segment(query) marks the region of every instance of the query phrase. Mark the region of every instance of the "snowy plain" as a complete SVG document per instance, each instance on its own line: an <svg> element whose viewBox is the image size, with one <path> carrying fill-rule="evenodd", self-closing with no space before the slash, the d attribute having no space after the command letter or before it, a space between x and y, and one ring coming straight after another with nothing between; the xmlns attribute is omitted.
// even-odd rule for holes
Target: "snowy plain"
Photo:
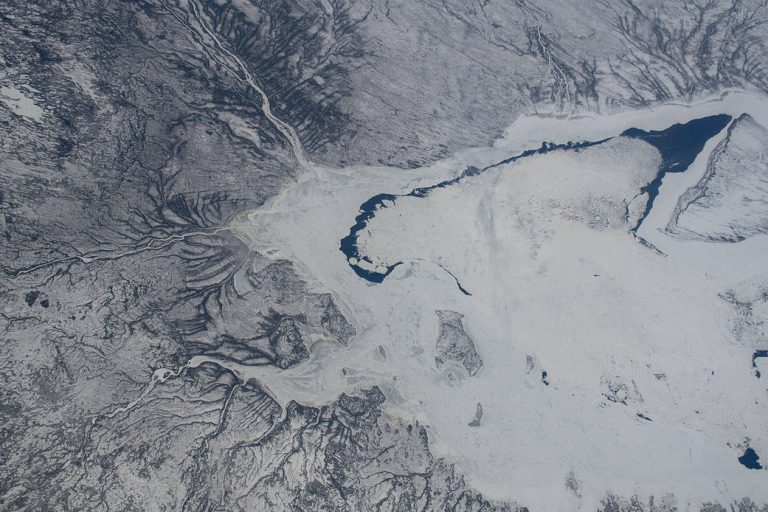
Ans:
<svg viewBox="0 0 768 512"><path fill-rule="evenodd" d="M535 510L594 510L606 492L641 496L674 494L679 510L694 510L705 501L729 501L745 496L768 501L768 471L748 470L737 461L747 444L768 458L767 379L757 379L750 365L754 347L733 335L734 307L719 295L742 287L768 286L768 236L758 235L738 243L721 244L676 238L665 230L680 196L703 177L709 156L726 132L711 138L686 173L666 175L653 208L634 237L623 210L657 171L660 155L645 142L621 138L578 152L552 152L499 167L420 198L402 198L377 213L359 239L366 253L384 264L403 261L384 282L375 285L356 276L339 248L363 202L380 193L400 194L454 177L468 166L484 167L547 141L557 143L613 137L629 128L656 130L710 115L748 113L759 123L768 127L768 101L760 96L734 91L691 105L671 104L644 111L575 118L522 117L492 147L472 149L424 168L405 171L379 167L330 169L312 164L274 200L231 225L253 247L275 258L286 257L303 264L302 273L318 290L334 292L359 333L345 348L317 340L310 360L290 370L238 367L237 373L261 382L283 405L292 399L305 404L326 404L345 391L377 384L387 396L386 413L428 426L431 449L459 466L473 486L490 498L517 500ZM458 311L482 358L483 367L475 377L434 363L438 321L435 310ZM479 428L467 426L480 402L485 413ZM453 276L472 294L460 293Z"/></svg>

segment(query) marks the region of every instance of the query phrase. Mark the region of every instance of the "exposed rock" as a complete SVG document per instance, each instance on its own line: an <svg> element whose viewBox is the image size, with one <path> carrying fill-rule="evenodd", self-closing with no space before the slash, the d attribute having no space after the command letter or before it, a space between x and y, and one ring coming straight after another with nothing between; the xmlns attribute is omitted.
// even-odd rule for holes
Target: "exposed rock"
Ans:
<svg viewBox="0 0 768 512"><path fill-rule="evenodd" d="M472 339L465 331L462 322L463 314L447 310L435 310L439 323L439 331L437 340L435 361L438 368L449 363L457 363L464 367L470 376L476 376L483 364Z"/></svg>
<svg viewBox="0 0 768 512"><path fill-rule="evenodd" d="M372 163L408 169L490 141L522 113L566 114L646 107L662 101L695 99L731 86L767 93L765 4L749 0L695 3L640 1L530 2L284 1L139 1L133 2L12 0L0 3L0 344L0 507L4 510L411 510L512 511L526 508L491 501L470 487L452 464L431 454L426 428L384 415L384 394L377 388L348 393L319 407L277 403L257 379L245 380L226 367L286 374L312 357L315 340L353 345L356 325L330 291L307 283L302 264L260 249L237 229L246 213L269 204L313 162L351 166ZM484 364L458 313L441 309L436 363L461 366L473 377ZM597 230L617 225L621 203L596 196L566 212ZM764 331L761 295L723 295L740 312L739 339ZM604 510L668 510L641 500L608 497ZM727 156L759 158L753 144L762 133L750 127L749 145L736 144L737 128ZM740 512L763 511L747 499L727 506ZM739 220L736 238L762 230ZM726 168L716 162L707 195ZM480 424L483 409L479 403L472 423ZM220 361L188 365L195 357ZM388 353L378 345L381 362Z"/></svg>
<svg viewBox="0 0 768 512"><path fill-rule="evenodd" d="M476 406L476 409L474 417L467 425L471 427L476 427L480 426L483 415L483 410L482 406L479 401Z"/></svg>

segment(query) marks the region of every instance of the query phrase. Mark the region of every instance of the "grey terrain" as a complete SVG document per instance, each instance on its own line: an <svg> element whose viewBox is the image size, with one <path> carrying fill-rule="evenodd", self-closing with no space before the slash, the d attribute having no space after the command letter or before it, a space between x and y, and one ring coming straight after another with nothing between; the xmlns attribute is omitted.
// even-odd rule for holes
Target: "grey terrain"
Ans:
<svg viewBox="0 0 768 512"><path fill-rule="evenodd" d="M475 414L473 419L468 423L468 426L473 427L478 427L481 425L481 421L483 416L483 409L481 403L478 402L476 408Z"/></svg>
<svg viewBox="0 0 768 512"><path fill-rule="evenodd" d="M461 367L471 376L475 376L480 370L483 364L482 360L471 337L465 331L462 320L463 314L448 310L435 310L439 323L439 329L435 352L435 361L438 368L452 363Z"/></svg>
<svg viewBox="0 0 768 512"><path fill-rule="evenodd" d="M272 114L294 130L309 161L336 166L387 165L396 173L492 140L519 115L535 112L555 115L622 110L673 100L687 101L733 87L768 92L766 45L768 9L764 1L459 1L151 1L10 0L0 3L0 348L0 510L184 510L525 511L525 504L493 502L471 488L459 470L431 452L427 427L384 415L380 389L363 389L320 407L278 403L257 380L245 380L217 361L282 370L300 366L320 343L342 350L355 341L356 327L332 292L308 283L298 262L259 253L230 226L242 214L266 204L301 173L301 159ZM474 376L483 364L457 313L440 311L439 359L458 363ZM745 118L734 128L723 150L748 158L763 134ZM672 500L606 496L603 511L675 510ZM720 183L716 161L703 198L739 193ZM706 508L707 512L768 510L742 499ZM272 115L246 77L253 76L270 101ZM715 230L699 236L747 236ZM195 356L208 358L202 365L187 365ZM764 218L750 230L765 230Z"/></svg>

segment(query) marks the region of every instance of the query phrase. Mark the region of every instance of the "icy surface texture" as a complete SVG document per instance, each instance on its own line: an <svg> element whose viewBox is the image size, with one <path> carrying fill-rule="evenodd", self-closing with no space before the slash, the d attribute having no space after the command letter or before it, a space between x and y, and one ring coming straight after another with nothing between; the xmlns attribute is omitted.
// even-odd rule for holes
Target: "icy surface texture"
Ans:
<svg viewBox="0 0 768 512"><path fill-rule="evenodd" d="M716 242L737 242L768 231L768 130L746 114L737 120L729 130L727 138L722 142L708 163L706 174L696 186L687 190L680 200L668 230L683 238Z"/></svg>
<svg viewBox="0 0 768 512"><path fill-rule="evenodd" d="M768 321L765 246L768 7L762 1L518 1L179 0L115 1L8 0L0 6L0 510L370 511L680 510L764 512L768 473L738 463L747 452L768 459L764 356ZM646 132L719 114L737 120L713 136L679 177L661 177L665 155L650 142L620 134L629 128ZM359 278L339 247L366 200L386 195L357 237L357 255L369 269L391 270L378 284ZM412 191L451 182L422 197ZM533 149L526 162L509 159Z"/></svg>

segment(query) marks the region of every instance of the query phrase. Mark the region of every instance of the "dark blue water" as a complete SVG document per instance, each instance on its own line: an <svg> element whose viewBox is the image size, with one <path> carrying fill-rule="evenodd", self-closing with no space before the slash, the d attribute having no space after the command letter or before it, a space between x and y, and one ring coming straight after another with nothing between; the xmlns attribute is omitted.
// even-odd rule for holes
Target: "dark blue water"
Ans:
<svg viewBox="0 0 768 512"><path fill-rule="evenodd" d="M385 201L394 201L398 196L391 194L380 194L371 198L360 206L360 213L355 219L355 224L350 230L349 235L340 241L340 249L347 258L348 261L353 258L371 263L373 262L366 256L361 257L357 245L357 235L366 225L369 220L374 216L377 209L384 206ZM350 266L355 272L360 277L371 282L380 283L402 262L398 262L388 267L384 273L368 271L362 268L358 265L350 262Z"/></svg>
<svg viewBox="0 0 768 512"><path fill-rule="evenodd" d="M460 175L454 178L426 187L417 188L406 194L400 197L413 197L424 198L433 190L450 186L465 180L466 178L476 176L486 171L530 156L549 153L555 151L571 151L578 150L601 144L611 139L610 137L602 140L596 141L568 142L564 144L557 144L544 142L540 148L536 149L527 150L519 154L483 168L479 168L472 166L467 167Z"/></svg>
<svg viewBox="0 0 768 512"><path fill-rule="evenodd" d="M638 222L632 231L636 231L650 212L657 196L664 177L667 173L680 173L687 170L701 151L708 140L724 129L732 119L729 115L722 114L693 120L683 124L676 124L662 131L646 131L635 128L631 128L623 132L621 136L643 140L654 147L661 153L662 163L656 176L650 183L641 188L641 193L648 193L648 199L645 209Z"/></svg>
<svg viewBox="0 0 768 512"><path fill-rule="evenodd" d="M453 278L456 283L457 286L461 293L465 295L470 296L472 295L468 290L463 287L461 283L455 275L447 269L441 265L437 265L444 270L446 272Z"/></svg>
<svg viewBox="0 0 768 512"><path fill-rule="evenodd" d="M738 460L741 464L749 469L759 470L763 468L759 461L759 457L755 451L752 448L748 447L745 451L743 455L738 458Z"/></svg>
<svg viewBox="0 0 768 512"><path fill-rule="evenodd" d="M376 211L381 208L386 208L385 202L391 201L394 206L398 197L411 197L426 198L433 189L444 188L458 183L469 177L475 176L490 169L503 165L537 154L543 154L558 150L577 150L603 143L611 139L606 139L595 142L570 142L558 145L545 142L539 149L527 150L522 153L481 169L470 165L457 177L426 187L417 188L406 194L396 195L384 193L372 197L360 206L360 213L355 219L355 223L350 229L349 234L340 241L340 250L346 257L348 261L353 258L369 263L373 262L366 256L361 256L357 244L358 233L366 227L368 221L375 216ZM387 267L384 272L370 271L350 262L350 266L357 275L373 283L381 283L401 262L397 262ZM467 295L471 295L460 283L457 278L453 276L461 292Z"/></svg>
<svg viewBox="0 0 768 512"><path fill-rule="evenodd" d="M642 140L652 145L661 153L662 163L654 179L649 183L641 188L641 192L648 193L649 198L644 212L632 232L636 231L651 210L664 176L668 173L677 173L686 171L709 139L721 131L731 121L731 116L723 114L693 120L682 124L676 124L662 131L646 131L634 128L622 132L620 136ZM559 151L576 151L605 143L614 137L595 141L569 142L562 144L544 142L540 148L528 150L483 168L469 166L458 176L427 187L417 188L406 194L397 195L384 193L374 196L360 206L360 212L349 232L340 242L340 249L348 261L353 258L357 260L373 263L366 255L361 257L357 244L358 233L363 230L379 208L387 208L384 203L389 201L394 205L399 197L426 198L432 190L454 185L486 171L530 156ZM382 272L369 271L350 262L350 266L358 276L374 283L381 283L401 262L397 262L389 266ZM469 294L454 276L462 293Z"/></svg>
<svg viewBox="0 0 768 512"><path fill-rule="evenodd" d="M753 353L752 360L752 366L755 371L755 375L759 378L761 377L761 372L758 370L756 360L759 358L768 358L768 349L766 350L757 350Z"/></svg>

